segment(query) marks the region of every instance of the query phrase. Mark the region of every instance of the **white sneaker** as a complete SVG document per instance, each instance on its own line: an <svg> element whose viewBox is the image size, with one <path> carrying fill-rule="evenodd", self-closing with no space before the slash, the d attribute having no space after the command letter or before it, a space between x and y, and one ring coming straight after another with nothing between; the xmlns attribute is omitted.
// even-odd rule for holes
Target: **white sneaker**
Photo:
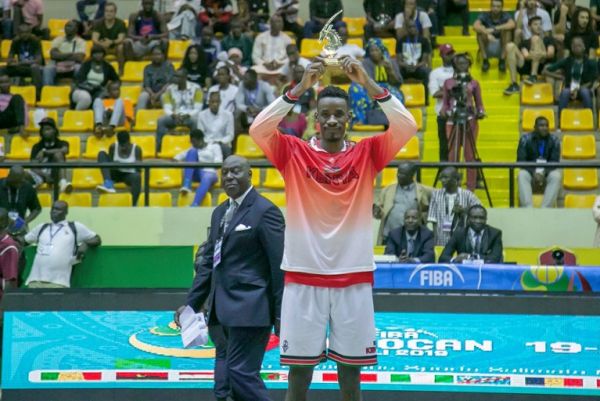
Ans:
<svg viewBox="0 0 600 401"><path fill-rule="evenodd" d="M190 194L192 192L191 188L184 186L182 186L179 191L180 193L185 194Z"/></svg>
<svg viewBox="0 0 600 401"><path fill-rule="evenodd" d="M64 178L59 181L59 187L61 192L67 193L67 194L72 192L73 188L72 184L65 179Z"/></svg>
<svg viewBox="0 0 600 401"><path fill-rule="evenodd" d="M113 188L109 188L103 185L98 185L96 188L99 192L104 193L116 193L116 190Z"/></svg>

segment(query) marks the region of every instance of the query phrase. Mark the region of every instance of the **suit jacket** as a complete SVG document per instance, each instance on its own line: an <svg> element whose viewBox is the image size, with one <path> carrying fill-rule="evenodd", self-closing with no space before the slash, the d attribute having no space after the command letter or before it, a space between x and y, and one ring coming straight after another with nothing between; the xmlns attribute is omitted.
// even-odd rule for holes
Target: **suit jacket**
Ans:
<svg viewBox="0 0 600 401"><path fill-rule="evenodd" d="M375 204L382 208L383 214L378 233L377 244L382 244L383 240L383 229L387 219L393 207L396 191L398 184L392 184L382 189L376 199ZM422 217L422 225L427 222L428 209L433 190L433 188L415 182L416 188L416 198L418 209Z"/></svg>
<svg viewBox="0 0 600 401"><path fill-rule="evenodd" d="M283 254L285 224L282 213L274 204L251 189L233 216L223 236L221 251L221 262L213 269L213 256L216 244L219 239L222 219L229 206L229 201L224 202L212 212L210 232L203 255L187 299L187 304L197 311L207 302L208 324L219 324L230 327L264 327L273 325L275 319L280 317L283 288L283 272L280 268Z"/></svg>
<svg viewBox="0 0 600 401"><path fill-rule="evenodd" d="M433 232L425 227L421 226L418 231L413 251L411 257L419 259L421 263L435 263L434 240ZM407 249L408 242L406 236L406 227L401 227L390 231L389 236L388 237L384 254L392 254L399 257L403 250Z"/></svg>
<svg viewBox="0 0 600 401"><path fill-rule="evenodd" d="M480 254L485 263L503 263L502 231L488 225L484 228L483 236L481 240ZM439 259L439 263L450 263L454 254L467 253L469 254L473 252L471 242L468 236L468 228L462 228L455 231L446 245Z"/></svg>

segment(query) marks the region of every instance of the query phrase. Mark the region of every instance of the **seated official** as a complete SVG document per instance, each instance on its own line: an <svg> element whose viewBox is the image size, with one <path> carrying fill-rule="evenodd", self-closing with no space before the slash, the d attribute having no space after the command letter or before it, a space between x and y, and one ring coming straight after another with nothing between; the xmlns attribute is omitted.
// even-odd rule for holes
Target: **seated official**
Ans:
<svg viewBox="0 0 600 401"><path fill-rule="evenodd" d="M503 263L502 231L487 225L487 211L482 205L474 205L468 209L467 225L466 229L460 229L455 231L446 245L439 259L439 263L462 263L467 260L482 260L486 263ZM454 253L458 256L453 257Z"/></svg>
<svg viewBox="0 0 600 401"><path fill-rule="evenodd" d="M435 263L434 240L433 232L427 228L421 225L421 216L419 210L412 208L406 211L404 215L404 226L391 230L388 236L384 254L391 254L396 255L401 263Z"/></svg>

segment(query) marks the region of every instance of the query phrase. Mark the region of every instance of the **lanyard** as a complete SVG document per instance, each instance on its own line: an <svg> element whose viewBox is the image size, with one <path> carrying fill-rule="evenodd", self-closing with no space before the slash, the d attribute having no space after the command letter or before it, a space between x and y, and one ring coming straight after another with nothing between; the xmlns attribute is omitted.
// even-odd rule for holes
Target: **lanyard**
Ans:
<svg viewBox="0 0 600 401"><path fill-rule="evenodd" d="M50 243L52 243L54 238L55 238L58 233L62 230L63 226L62 223L54 233L52 233L52 227L51 225L49 229L50 239Z"/></svg>
<svg viewBox="0 0 600 401"><path fill-rule="evenodd" d="M581 82L584 64L582 60L581 64L576 61L574 61L571 68L571 81L575 80L577 82ZM579 77L575 78L574 78L577 74L578 76Z"/></svg>
<svg viewBox="0 0 600 401"><path fill-rule="evenodd" d="M14 202L13 203L12 196L12 190L9 188L7 192L8 194L9 209L16 209L19 201L20 189L19 187L16 191L16 194Z"/></svg>
<svg viewBox="0 0 600 401"><path fill-rule="evenodd" d="M546 141L542 140L541 139L538 143L538 153L540 158L544 158L545 153Z"/></svg>

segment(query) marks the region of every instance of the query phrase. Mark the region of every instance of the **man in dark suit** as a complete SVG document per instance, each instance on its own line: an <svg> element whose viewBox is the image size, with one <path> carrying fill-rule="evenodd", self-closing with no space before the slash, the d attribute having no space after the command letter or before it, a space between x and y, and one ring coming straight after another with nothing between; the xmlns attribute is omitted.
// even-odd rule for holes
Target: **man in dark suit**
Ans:
<svg viewBox="0 0 600 401"><path fill-rule="evenodd" d="M384 254L396 255L401 263L435 263L434 240L433 232L421 225L421 216L417 209L412 208L407 210L404 215L404 226L391 230L388 236Z"/></svg>
<svg viewBox="0 0 600 401"><path fill-rule="evenodd" d="M222 185L229 199L217 207L212 214L210 230L204 253L186 303L197 312L207 302L209 333L216 347L215 374L215 394L218 400L225 400L230 397L237 401L270 401L265 386L259 375L264 354L273 325L278 336L283 286L283 273L280 268L283 255L284 235L284 220L280 210L272 203L260 195L251 185L251 169L246 159L238 156L230 156L224 162L222 168ZM175 320L179 321L180 308L176 313Z"/></svg>
<svg viewBox="0 0 600 401"><path fill-rule="evenodd" d="M439 263L461 263L465 260L481 259L486 263L503 263L502 231L487 225L487 211L482 205L474 205L468 209L467 228L456 230L445 247L439 259ZM456 252L457 256L453 257Z"/></svg>

